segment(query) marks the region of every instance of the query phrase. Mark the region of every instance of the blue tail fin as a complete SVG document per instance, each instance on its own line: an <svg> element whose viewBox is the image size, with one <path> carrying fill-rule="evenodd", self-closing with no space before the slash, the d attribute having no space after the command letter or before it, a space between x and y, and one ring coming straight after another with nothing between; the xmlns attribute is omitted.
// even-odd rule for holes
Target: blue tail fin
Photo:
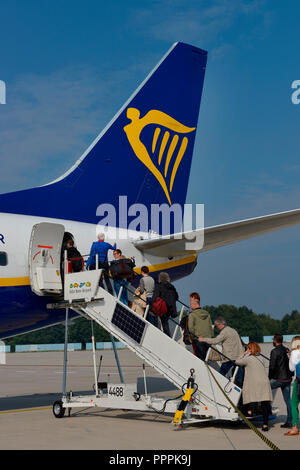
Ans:
<svg viewBox="0 0 300 470"><path fill-rule="evenodd" d="M170 50L79 160L66 174L49 184L41 187L0 195L0 212L5 212L97 223L96 208L103 203L108 203L118 207L119 195L127 196L128 204L141 203L150 208L150 204L175 203L183 205L185 202L204 78L207 56L205 51L183 43L176 43Z"/></svg>

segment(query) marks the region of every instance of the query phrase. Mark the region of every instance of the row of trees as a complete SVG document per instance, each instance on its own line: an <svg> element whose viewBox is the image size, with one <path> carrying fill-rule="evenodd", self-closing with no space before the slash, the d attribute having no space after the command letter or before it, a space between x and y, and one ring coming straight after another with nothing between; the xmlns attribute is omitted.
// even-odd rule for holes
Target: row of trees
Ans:
<svg viewBox="0 0 300 470"><path fill-rule="evenodd" d="M210 313L213 322L219 316L224 317L229 325L237 330L241 336L249 336L250 340L255 341L262 342L264 336L272 335L278 332L282 334L300 334L300 314L297 310L293 310L291 314L287 314L280 320L271 318L271 316L266 314L257 314L245 306L241 307L237 307L232 305L221 305L217 307L213 306L207 306L203 307ZM17 344L51 344L64 342L64 325L57 325L42 330L22 335L6 340L6 344L14 345ZM72 321L69 330L69 342L73 342L86 343L91 341L91 327L90 322L82 318L79 318ZM110 341L110 335L99 325L95 324L94 327L96 341Z"/></svg>
<svg viewBox="0 0 300 470"><path fill-rule="evenodd" d="M238 331L241 336L249 336L250 341L262 342L264 336L274 335L276 333L280 333L284 335L289 334L300 334L300 314L297 310L293 310L290 314L286 314L281 320L272 318L269 314L257 314L247 307L246 306L238 307L231 305L221 305L217 307L211 306L204 307L211 315L213 321L219 316L224 317L229 325Z"/></svg>
<svg viewBox="0 0 300 470"><path fill-rule="evenodd" d="M25 344L59 344L64 343L65 332L65 328L63 324L57 325L30 333L25 334L4 340L6 344L11 346ZM70 343L86 343L91 342L91 323L83 318L77 318L79 319L72 320L69 327L68 339ZM110 341L110 334L96 323L94 323L95 340L100 342L105 341Z"/></svg>

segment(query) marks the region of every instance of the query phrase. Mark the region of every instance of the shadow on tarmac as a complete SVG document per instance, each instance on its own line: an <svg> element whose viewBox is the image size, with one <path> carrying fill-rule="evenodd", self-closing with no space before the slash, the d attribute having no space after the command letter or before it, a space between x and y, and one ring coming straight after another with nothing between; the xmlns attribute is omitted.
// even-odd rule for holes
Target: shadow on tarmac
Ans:
<svg viewBox="0 0 300 470"><path fill-rule="evenodd" d="M0 412L5 411L25 409L31 408L52 406L55 401L61 399L61 392L56 393L51 393L37 394L13 396L0 398ZM156 393L177 390L167 379L158 377L150 377L146 377L147 393ZM144 377L137 377L137 392L141 394L145 394ZM87 395L95 393L92 390L88 391L78 391L74 392L74 395Z"/></svg>

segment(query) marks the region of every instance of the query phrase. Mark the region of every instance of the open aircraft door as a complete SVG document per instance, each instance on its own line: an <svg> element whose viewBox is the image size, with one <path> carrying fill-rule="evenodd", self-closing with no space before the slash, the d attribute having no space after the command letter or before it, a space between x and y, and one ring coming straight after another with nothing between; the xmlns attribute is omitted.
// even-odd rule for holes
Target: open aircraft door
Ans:
<svg viewBox="0 0 300 470"><path fill-rule="evenodd" d="M65 229L64 225L51 223L40 223L33 226L30 240L29 251L29 267L30 279L32 291L38 295L60 294L62 291L61 268L61 250Z"/></svg>

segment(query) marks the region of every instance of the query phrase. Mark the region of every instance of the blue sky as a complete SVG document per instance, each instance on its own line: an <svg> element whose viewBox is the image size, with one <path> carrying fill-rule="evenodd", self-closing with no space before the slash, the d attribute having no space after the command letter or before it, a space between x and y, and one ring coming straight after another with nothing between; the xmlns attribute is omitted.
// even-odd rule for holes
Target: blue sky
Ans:
<svg viewBox="0 0 300 470"><path fill-rule="evenodd" d="M300 107L291 103L292 82L300 78L299 2L291 0L287 4L274 0L186 1L182 0L144 1L111 1L106 3L92 0L84 2L64 0L14 1L0 4L1 30L0 80L5 80L7 88L7 105L0 105L0 183L1 193L46 183L57 177L71 166L175 41L188 42L207 50L209 54L187 202L205 203L205 226L213 225L300 207L299 163ZM204 304L228 303L247 306L278 318L296 308L300 309L300 256L299 252L300 228L296 227L202 254L198 260L198 267L190 278L176 283L181 295L187 301L189 290L199 290Z"/></svg>

